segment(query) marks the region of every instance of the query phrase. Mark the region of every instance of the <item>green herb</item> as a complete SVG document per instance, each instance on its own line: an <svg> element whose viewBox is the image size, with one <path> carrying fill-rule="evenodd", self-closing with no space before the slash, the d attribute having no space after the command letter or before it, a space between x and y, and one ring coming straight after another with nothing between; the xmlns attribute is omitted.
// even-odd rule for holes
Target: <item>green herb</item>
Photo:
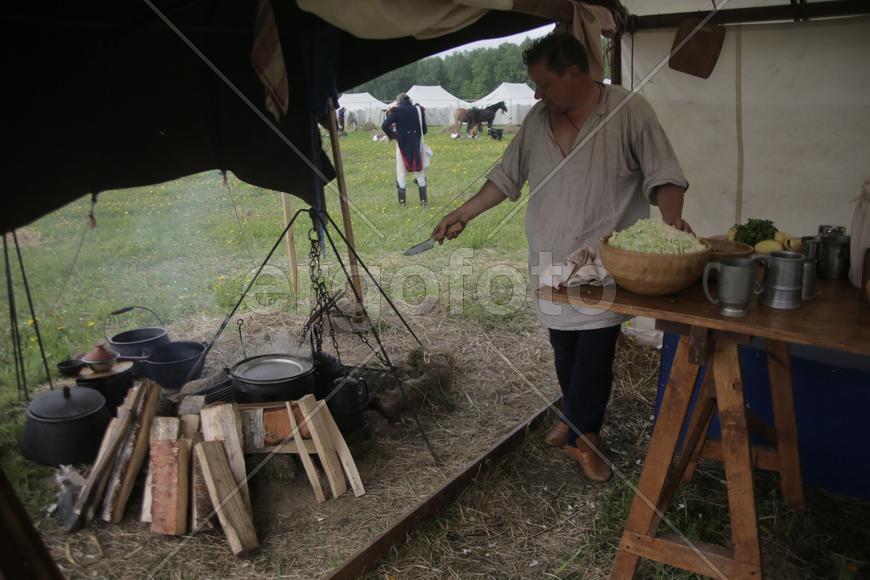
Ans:
<svg viewBox="0 0 870 580"><path fill-rule="evenodd" d="M771 220L763 219L749 218L747 223L734 226L736 231L735 240L739 242L745 243L753 246L762 241L774 239L777 229Z"/></svg>

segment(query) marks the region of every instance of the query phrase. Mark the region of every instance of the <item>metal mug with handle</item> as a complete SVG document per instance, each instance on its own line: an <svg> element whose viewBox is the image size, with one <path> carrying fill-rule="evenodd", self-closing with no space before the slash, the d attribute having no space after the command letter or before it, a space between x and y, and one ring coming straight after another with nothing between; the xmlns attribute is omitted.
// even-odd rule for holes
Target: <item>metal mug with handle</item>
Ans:
<svg viewBox="0 0 870 580"><path fill-rule="evenodd" d="M717 262L711 262L707 264L704 272L702 284L705 295L712 304L719 305L719 312L722 316L731 317L742 317L748 314L748 308L752 301L753 297L761 292L762 286L756 281L756 259L740 258L728 258ZM717 296L713 297L709 288L710 275L714 270L718 272L717 287Z"/></svg>

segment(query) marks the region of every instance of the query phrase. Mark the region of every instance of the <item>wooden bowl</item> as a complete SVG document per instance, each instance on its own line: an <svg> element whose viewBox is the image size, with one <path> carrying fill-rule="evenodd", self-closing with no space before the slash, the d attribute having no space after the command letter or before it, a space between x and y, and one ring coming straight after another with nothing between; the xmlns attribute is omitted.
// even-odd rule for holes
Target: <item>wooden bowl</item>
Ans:
<svg viewBox="0 0 870 580"><path fill-rule="evenodd" d="M754 248L748 244L716 237L700 238L711 246L710 261L718 261L728 258L735 258L750 257L754 250Z"/></svg>
<svg viewBox="0 0 870 580"><path fill-rule="evenodd" d="M710 244L704 240L705 250L688 254L656 254L636 252L614 248L608 244L610 235L601 240L599 252L603 263L618 285L627 290L640 295L659 296L675 293L692 285L701 277L710 255Z"/></svg>

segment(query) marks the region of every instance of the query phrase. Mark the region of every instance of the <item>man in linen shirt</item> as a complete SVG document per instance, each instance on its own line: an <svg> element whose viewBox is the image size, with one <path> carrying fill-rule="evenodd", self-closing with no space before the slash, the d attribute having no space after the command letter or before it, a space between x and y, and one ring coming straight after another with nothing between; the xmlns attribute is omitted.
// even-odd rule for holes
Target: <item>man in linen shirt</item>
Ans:
<svg viewBox="0 0 870 580"><path fill-rule="evenodd" d="M550 285L548 280L539 280L538 273L565 262L568 255L583 246L597 247L599 238L650 216L649 204L658 205L664 221L682 230L692 231L681 215L687 183L672 148L650 105L639 95L632 96L625 89L596 82L588 74L588 60L583 46L571 35L552 34L535 42L522 56L540 102L535 105L480 191L456 210L444 217L431 236L440 242L456 237L472 219L507 199L519 201L523 185L528 181L530 193L525 218L532 289ZM607 311L553 304L548 301L533 301L538 319L549 329L566 421L553 426L545 440L549 445L562 446L590 481L607 481L613 474L599 449L599 432L610 395L615 347L624 316ZM459 223L463 227L447 236L447 227Z"/></svg>

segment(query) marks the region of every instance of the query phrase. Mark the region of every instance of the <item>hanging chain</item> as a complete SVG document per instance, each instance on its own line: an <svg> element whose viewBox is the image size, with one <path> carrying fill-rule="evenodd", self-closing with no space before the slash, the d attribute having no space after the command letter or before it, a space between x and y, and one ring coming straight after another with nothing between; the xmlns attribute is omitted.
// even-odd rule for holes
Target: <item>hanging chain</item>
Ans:
<svg viewBox="0 0 870 580"><path fill-rule="evenodd" d="M334 305L334 300L330 295L325 282L320 261L321 253L321 247L315 226L309 231L310 248L309 253L309 274L314 302L312 310L316 315L309 319L303 328L300 343L304 342L306 335L311 331L314 342L315 352L320 352L322 348L324 319L329 318L329 336L337 357L341 363L340 351L335 332L335 325L330 311Z"/></svg>

